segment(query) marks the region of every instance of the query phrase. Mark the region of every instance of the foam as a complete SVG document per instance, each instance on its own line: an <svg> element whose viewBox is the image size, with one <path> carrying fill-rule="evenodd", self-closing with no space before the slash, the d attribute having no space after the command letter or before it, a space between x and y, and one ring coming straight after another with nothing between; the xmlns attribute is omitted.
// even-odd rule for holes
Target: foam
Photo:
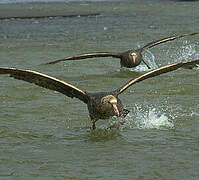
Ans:
<svg viewBox="0 0 199 180"><path fill-rule="evenodd" d="M126 128L139 129L170 129L174 128L174 124L172 120L164 113L159 109L157 109L153 107L149 107L148 109L144 110L136 105L131 111L125 119L125 126Z"/></svg>

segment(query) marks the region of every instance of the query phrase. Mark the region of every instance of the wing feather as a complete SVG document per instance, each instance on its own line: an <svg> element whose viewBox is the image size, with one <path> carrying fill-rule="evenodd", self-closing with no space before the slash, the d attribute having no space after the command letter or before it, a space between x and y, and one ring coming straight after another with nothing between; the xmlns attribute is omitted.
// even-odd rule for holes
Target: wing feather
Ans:
<svg viewBox="0 0 199 180"><path fill-rule="evenodd" d="M199 59L196 60L184 61L177 63L164 66L149 72L142 75L134 79L132 79L125 84L117 90L117 94L121 94L123 92L129 87L134 84L140 82L149 78L151 78L168 72L173 71L179 68L184 67L191 65L199 64Z"/></svg>
<svg viewBox="0 0 199 180"><path fill-rule="evenodd" d="M193 32L195 33L183 34L175 36L168 37L158 40L151 42L144 46L142 49L145 50L152 47L162 43L166 43L165 42L174 40L182 37L195 35L198 34L199 34L199 32Z"/></svg>
<svg viewBox="0 0 199 180"><path fill-rule="evenodd" d="M80 54L81 55L66 57L68 58L59 59L46 63L47 64L53 64L63 61L72 60L76 60L89 58L100 57L113 57L120 58L120 54L116 54L108 52L94 52L96 53L92 53Z"/></svg>
<svg viewBox="0 0 199 180"><path fill-rule="evenodd" d="M67 96L72 98L75 97L79 99L85 103L87 103L88 99L88 95L83 91L70 84L66 82L47 75L35 71L13 68L4 67L0 67L0 74L10 74L10 76L16 79L23 80L30 83L33 83L41 87L42 87L59 92Z"/></svg>

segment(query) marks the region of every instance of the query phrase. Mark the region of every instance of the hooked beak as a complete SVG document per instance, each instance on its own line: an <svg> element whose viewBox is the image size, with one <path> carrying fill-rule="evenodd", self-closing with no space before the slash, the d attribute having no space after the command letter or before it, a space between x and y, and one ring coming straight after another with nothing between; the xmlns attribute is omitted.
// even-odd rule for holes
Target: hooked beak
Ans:
<svg viewBox="0 0 199 180"><path fill-rule="evenodd" d="M133 63L136 64L136 56L134 55L132 56L133 60Z"/></svg>
<svg viewBox="0 0 199 180"><path fill-rule="evenodd" d="M114 111L117 117L118 116L119 118L120 114L120 113L118 109L116 104L112 104Z"/></svg>
<svg viewBox="0 0 199 180"><path fill-rule="evenodd" d="M133 63L136 64L136 62L137 54L134 52L131 53Z"/></svg>

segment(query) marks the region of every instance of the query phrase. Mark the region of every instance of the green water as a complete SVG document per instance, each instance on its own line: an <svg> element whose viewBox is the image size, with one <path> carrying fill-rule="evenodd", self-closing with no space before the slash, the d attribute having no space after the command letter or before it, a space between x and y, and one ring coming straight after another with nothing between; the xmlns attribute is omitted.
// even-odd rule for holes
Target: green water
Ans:
<svg viewBox="0 0 199 180"><path fill-rule="evenodd" d="M5 180L15 179L19 180L34 179L58 180L69 179L135 179L143 180L154 179L180 180L184 179L197 180L199 176L198 168L199 164L199 94L198 89L199 70L180 70L138 83L119 96L125 107L132 111L126 118L126 123L121 129L107 132L101 129L107 124L103 121L97 123L98 130L94 132L89 131L90 121L88 114L87 107L77 99L71 99L61 94L24 82L12 79L5 75L0 75L0 179ZM198 32L198 16L199 2L160 1L154 0L141 1L137 0L124 2L82 3L50 4L41 5L39 4L29 5L33 8L38 9L46 8L54 10L58 8L70 12L101 12L101 16L93 17L59 18L29 19L20 19L0 20L0 66L16 67L35 70L65 80L81 89L93 92L114 90L130 79L146 72L147 68L142 64L135 69L120 69L119 60L111 58L101 58L48 65L41 65L51 60L87 52L106 51L119 52L140 47L152 41L176 34ZM172 63L199 57L199 35L180 39L157 46L143 53L145 59L153 68ZM27 8L15 4L14 9Z"/></svg>

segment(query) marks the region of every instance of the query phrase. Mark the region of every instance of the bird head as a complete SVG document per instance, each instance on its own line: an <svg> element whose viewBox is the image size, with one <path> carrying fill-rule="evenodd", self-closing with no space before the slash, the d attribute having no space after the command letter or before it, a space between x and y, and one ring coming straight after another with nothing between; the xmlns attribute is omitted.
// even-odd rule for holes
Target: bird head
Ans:
<svg viewBox="0 0 199 180"><path fill-rule="evenodd" d="M135 65L139 65L141 62L142 60L143 62L148 68L149 69L151 69L148 63L142 58L142 54L141 53L143 49L139 49L137 50L130 53L130 54L132 58L132 60L134 64Z"/></svg>
<svg viewBox="0 0 199 180"><path fill-rule="evenodd" d="M112 95L108 95L104 97L103 97L101 101L102 104L105 109L103 110L108 111L109 111L113 109L115 113L116 116L120 116L120 113L117 106L118 101L117 98Z"/></svg>
<svg viewBox="0 0 199 180"><path fill-rule="evenodd" d="M130 54L132 58L134 64L136 64L137 54L136 52L133 52Z"/></svg>

